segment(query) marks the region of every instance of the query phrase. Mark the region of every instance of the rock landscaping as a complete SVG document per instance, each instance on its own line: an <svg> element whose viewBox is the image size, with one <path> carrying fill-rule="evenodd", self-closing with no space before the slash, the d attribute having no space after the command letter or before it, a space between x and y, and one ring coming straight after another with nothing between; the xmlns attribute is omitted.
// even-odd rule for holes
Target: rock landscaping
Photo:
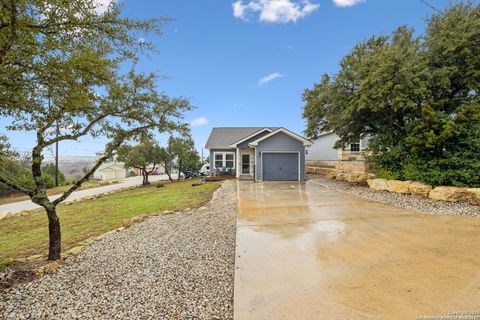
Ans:
<svg viewBox="0 0 480 320"><path fill-rule="evenodd" d="M434 200L453 202L462 201L466 201L480 206L480 188L463 188L447 186L439 186L435 188L429 185L416 181L389 180L381 178L375 178L374 174L368 172L368 166L365 162L347 161L338 161L335 168L327 167L307 166L306 171L314 177L320 176L327 179L335 179L338 181L345 181L351 183L367 183L372 190L381 191L388 191L393 193L408 194L417 196L428 197Z"/></svg>
<svg viewBox="0 0 480 320"><path fill-rule="evenodd" d="M430 193L436 189L444 187L438 187L432 190L430 186L422 185L419 183L411 182L410 186L409 193L399 193L389 191L389 182L385 179L373 179L369 180L370 187L360 184L354 184L344 181L332 180L313 175L310 175L310 181L327 188L355 195L367 199L384 203L388 203L396 206L402 208L423 213L434 214L457 215L464 215L480 217L480 206L465 201L458 198L456 202L440 201L425 197L426 192ZM471 202L473 195L478 195L475 191L479 189L473 191L469 188L469 198ZM390 184L394 188L400 188L404 191L404 185Z"/></svg>
<svg viewBox="0 0 480 320"><path fill-rule="evenodd" d="M71 250L67 259L60 263L52 263L44 268L44 275L30 282L18 284L0 293L0 318L5 319L202 319L233 319L233 292L236 202L235 181L226 181L215 193L211 202L204 207L141 219L132 225L106 234L92 241L86 241L83 246Z"/></svg>
<svg viewBox="0 0 480 320"><path fill-rule="evenodd" d="M396 193L411 194L430 198L434 200L453 202L462 201L470 202L473 204L480 204L479 198L480 188L465 188L446 186L439 186L433 189L431 186L418 182L394 180L389 180L378 178L376 179L368 179L367 182L371 189L379 191L388 191Z"/></svg>

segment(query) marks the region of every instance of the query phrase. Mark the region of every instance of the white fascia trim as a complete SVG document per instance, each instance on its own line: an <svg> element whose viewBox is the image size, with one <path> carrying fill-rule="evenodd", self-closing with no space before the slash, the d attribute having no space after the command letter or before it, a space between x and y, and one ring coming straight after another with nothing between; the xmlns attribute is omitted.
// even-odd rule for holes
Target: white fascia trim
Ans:
<svg viewBox="0 0 480 320"><path fill-rule="evenodd" d="M276 134L281 132L299 141L303 142L304 147L305 146L311 146L312 142L311 141L300 136L284 128L280 128L276 130L254 141L250 143L249 142L249 146L257 146L259 142L268 138Z"/></svg>
<svg viewBox="0 0 480 320"><path fill-rule="evenodd" d="M317 138L319 138L327 135L334 134L336 133L333 131L326 131L328 132L324 132L320 134L319 134Z"/></svg>
<svg viewBox="0 0 480 320"><path fill-rule="evenodd" d="M273 130L269 128L266 127L266 128L261 129L242 139L237 141L230 145L230 147L235 148L237 147L237 145L265 131L267 131L272 132Z"/></svg>

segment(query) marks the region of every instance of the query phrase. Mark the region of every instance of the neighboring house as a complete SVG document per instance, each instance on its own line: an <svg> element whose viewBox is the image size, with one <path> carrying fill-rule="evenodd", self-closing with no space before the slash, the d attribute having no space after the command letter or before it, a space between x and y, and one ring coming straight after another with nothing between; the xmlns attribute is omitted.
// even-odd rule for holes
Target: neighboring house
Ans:
<svg viewBox="0 0 480 320"><path fill-rule="evenodd" d="M166 174L165 173L165 169L162 165L158 164L155 165L155 168L153 168L153 164L151 165L150 165L146 168L147 172L152 172L149 174L154 175ZM142 174L142 170L138 168L132 167L133 168L129 168L129 172L133 173L134 176L141 176Z"/></svg>
<svg viewBox="0 0 480 320"><path fill-rule="evenodd" d="M335 149L334 144L340 138L333 132L325 132L327 133L320 134L317 139L313 140L313 144L308 148L306 158L307 164L312 164L313 166L316 162L320 162L323 164L330 164L334 165L335 161L340 160L358 160L363 161L364 159L362 153L368 148L368 138L364 138L357 142L351 144L342 149L343 148Z"/></svg>
<svg viewBox="0 0 480 320"><path fill-rule="evenodd" d="M222 174L231 174L240 179L249 179L258 181L275 180L284 180L303 181L305 177L305 148L312 144L309 140L284 128L264 127L219 127L212 130L205 146L210 152L210 172L215 175Z"/></svg>
<svg viewBox="0 0 480 320"><path fill-rule="evenodd" d="M126 170L123 162L120 162L112 161L103 164L95 171L94 176L95 179L104 181L108 180L121 179L126 177Z"/></svg>
<svg viewBox="0 0 480 320"><path fill-rule="evenodd" d="M210 163L205 163L207 164L203 164L200 170L201 173L206 174L208 174L206 175L210 174Z"/></svg>

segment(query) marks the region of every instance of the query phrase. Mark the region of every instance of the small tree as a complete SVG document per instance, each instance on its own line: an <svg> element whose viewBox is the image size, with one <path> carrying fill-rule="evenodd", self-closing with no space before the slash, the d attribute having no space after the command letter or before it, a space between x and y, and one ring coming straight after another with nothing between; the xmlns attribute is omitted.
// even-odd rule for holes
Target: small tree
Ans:
<svg viewBox="0 0 480 320"><path fill-rule="evenodd" d="M169 152L173 158L177 160L178 172L178 180L180 180L182 171L184 173L190 170L198 170L200 166L200 157L195 147L194 142L190 134L186 134L181 137L175 137L171 136L169 139L168 146Z"/></svg>
<svg viewBox="0 0 480 320"><path fill-rule="evenodd" d="M158 161L161 166L165 168L165 173L166 173L170 181L173 182L173 180L171 176L171 172L172 164L174 160L174 156L170 151L168 147L161 147L159 151L159 157Z"/></svg>
<svg viewBox="0 0 480 320"><path fill-rule="evenodd" d="M0 170L0 182L28 195L32 201L45 209L48 218L49 232L49 260L60 259L61 247L61 237L60 222L55 208L94 174L96 169L109 158L126 142L147 137L152 131L163 132L184 131L187 125L182 122L183 112L191 109L189 101L179 98L172 98L159 94L155 85L157 78L154 74L136 74L133 70L123 75L119 64L137 60L140 53L152 46L146 41L138 41L140 34L147 32L160 33L161 19L141 21L120 17L120 6L114 1L105 12L100 14L95 0L58 1L54 0L24 0L14 1L0 0L1 9L0 16L0 116L11 120L7 130L15 131L34 132L35 139L31 154L31 173L34 183L32 187L22 185L4 169ZM103 154L89 170L61 196L52 201L47 197L45 176L42 170L43 155L46 149L58 142L75 141L85 136L104 137L108 140ZM9 154L5 141L1 140L0 158L8 158ZM63 128L57 136L56 127Z"/></svg>
<svg viewBox="0 0 480 320"><path fill-rule="evenodd" d="M159 163L160 156L160 148L156 142L152 140L148 139L135 146L125 146L120 149L118 153L118 159L125 162L125 166L128 168L134 168L139 169L141 173L143 178L142 185L149 185L149 175L153 173ZM152 165L151 169L148 168Z"/></svg>

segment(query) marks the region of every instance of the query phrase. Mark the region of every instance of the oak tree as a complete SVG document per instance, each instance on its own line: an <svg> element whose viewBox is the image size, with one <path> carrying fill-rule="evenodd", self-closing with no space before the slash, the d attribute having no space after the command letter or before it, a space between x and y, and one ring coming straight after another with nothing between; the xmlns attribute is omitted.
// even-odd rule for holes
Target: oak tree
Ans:
<svg viewBox="0 0 480 320"><path fill-rule="evenodd" d="M60 222L56 212L57 206L89 179L100 165L112 156L126 142L142 139L156 132L182 132L187 127L182 118L183 113L191 108L189 101L182 98L171 98L159 92L156 86L157 78L155 74L139 74L134 71L133 65L145 51L153 49L151 43L138 39L147 33L153 36L160 34L160 28L165 19L138 20L120 17L121 5L115 2L101 12L95 0L0 0L0 115L11 121L6 129L13 133L26 132L34 136L34 146L31 151L31 173L34 183L33 187L24 186L8 175L4 170L0 170L0 182L28 195L32 201L45 209L48 218L49 238L49 259L56 260L60 258L61 248L61 237ZM65 192L54 200L48 199L42 164L45 150L57 142L76 141L86 136L107 139L104 152L91 169ZM1 150L0 159L8 157L8 152ZM122 72L129 63L132 67L128 73ZM56 134L57 126L63 129ZM7 144L1 139L0 144Z"/></svg>

